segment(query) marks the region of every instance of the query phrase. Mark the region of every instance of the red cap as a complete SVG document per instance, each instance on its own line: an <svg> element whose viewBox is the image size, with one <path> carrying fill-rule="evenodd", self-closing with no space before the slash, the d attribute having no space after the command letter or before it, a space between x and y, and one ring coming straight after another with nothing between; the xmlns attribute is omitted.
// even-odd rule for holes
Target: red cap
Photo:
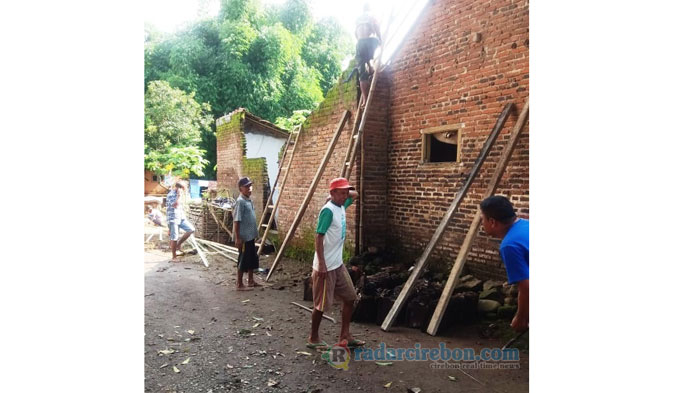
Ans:
<svg viewBox="0 0 696 393"><path fill-rule="evenodd" d="M332 180L331 180L329 189L330 191L336 189L355 189L355 187L351 186L349 183L347 179L340 177L342 178L336 178Z"/></svg>

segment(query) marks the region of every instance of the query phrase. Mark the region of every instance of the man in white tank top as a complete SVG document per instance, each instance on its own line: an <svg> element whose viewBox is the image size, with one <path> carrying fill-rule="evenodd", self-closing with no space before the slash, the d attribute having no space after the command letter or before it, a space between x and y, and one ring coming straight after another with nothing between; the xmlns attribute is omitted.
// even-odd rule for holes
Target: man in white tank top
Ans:
<svg viewBox="0 0 696 393"><path fill-rule="evenodd" d="M331 180L330 187L331 198L321 209L316 230L315 245L316 252L314 256L312 277L314 309L312 315L311 335L308 340L307 346L312 349L329 347L319 337L319 327L323 314L331 305L335 296L343 302L341 330L339 337L339 343L345 341L348 347L352 347L364 345L364 341L354 339L350 334L349 327L355 301L357 296L348 272L343 262L342 254L346 231L345 210L359 195L344 177Z"/></svg>

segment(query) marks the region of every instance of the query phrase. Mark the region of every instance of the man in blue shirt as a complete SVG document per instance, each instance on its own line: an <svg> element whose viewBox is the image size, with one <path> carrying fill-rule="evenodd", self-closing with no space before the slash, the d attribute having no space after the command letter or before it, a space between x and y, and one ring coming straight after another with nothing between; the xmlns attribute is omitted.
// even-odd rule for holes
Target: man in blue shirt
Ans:
<svg viewBox="0 0 696 393"><path fill-rule="evenodd" d="M528 328L529 312L529 220L518 218L510 201L502 196L493 196L483 200L480 204L482 215L482 225L486 233L491 236L502 239L500 246L500 254L506 269L509 284L518 284L518 307L517 312L512 321L511 327L517 331L523 331Z"/></svg>

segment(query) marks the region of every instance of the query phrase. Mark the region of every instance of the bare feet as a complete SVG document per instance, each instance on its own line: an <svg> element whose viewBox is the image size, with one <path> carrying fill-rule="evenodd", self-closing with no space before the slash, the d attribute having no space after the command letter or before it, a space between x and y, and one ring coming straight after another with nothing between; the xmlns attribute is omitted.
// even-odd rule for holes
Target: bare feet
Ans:
<svg viewBox="0 0 696 393"><path fill-rule="evenodd" d="M252 288L245 286L241 285L243 286L237 286L236 289L238 291L247 291L252 290Z"/></svg>
<svg viewBox="0 0 696 393"><path fill-rule="evenodd" d="M251 281L250 283L249 281L247 285L250 287L262 287L262 285L254 281Z"/></svg>

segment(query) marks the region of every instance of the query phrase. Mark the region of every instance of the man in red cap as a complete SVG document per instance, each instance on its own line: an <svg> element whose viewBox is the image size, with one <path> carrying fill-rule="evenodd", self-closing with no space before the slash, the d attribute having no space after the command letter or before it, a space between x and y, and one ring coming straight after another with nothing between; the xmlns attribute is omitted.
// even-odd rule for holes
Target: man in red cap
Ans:
<svg viewBox="0 0 696 393"><path fill-rule="evenodd" d="M343 263L342 253L346 232L346 223L345 210L359 195L345 178L335 178L330 183L330 194L331 198L322 208L319 215L316 232L312 279L314 308L312 314L311 334L307 344L308 348L328 348L328 345L319 339L319 327L323 314L331 305L335 296L343 302L341 326L339 342L345 342L349 348L364 345L364 341L354 339L349 333L349 326L353 310L353 306L357 296L348 272Z"/></svg>

